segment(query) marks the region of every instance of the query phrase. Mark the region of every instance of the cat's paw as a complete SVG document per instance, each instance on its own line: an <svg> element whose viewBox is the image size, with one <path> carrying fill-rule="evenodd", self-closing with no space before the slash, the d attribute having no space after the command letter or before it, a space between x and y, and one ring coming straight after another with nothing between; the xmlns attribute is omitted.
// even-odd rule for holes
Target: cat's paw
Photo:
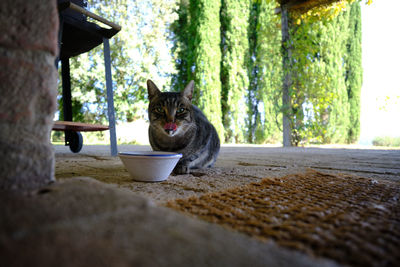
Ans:
<svg viewBox="0 0 400 267"><path fill-rule="evenodd" d="M174 168L173 173L175 175L186 174L190 173L190 169L186 166L184 165L178 165Z"/></svg>

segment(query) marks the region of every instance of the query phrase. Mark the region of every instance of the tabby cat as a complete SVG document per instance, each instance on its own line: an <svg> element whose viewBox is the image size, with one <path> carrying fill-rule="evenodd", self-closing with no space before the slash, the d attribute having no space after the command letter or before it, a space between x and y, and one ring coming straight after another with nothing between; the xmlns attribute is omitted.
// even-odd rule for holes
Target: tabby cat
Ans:
<svg viewBox="0 0 400 267"><path fill-rule="evenodd" d="M220 142L216 131L214 127L207 119L200 109L191 103L195 83L191 81L182 92L161 92L151 80L147 80L147 84L149 100L150 101L148 111L150 123L149 130L149 139L152 149L156 151L167 151L181 153L183 156L179 161L173 172L177 174L189 173L191 169L212 167L218 155L220 148Z"/></svg>

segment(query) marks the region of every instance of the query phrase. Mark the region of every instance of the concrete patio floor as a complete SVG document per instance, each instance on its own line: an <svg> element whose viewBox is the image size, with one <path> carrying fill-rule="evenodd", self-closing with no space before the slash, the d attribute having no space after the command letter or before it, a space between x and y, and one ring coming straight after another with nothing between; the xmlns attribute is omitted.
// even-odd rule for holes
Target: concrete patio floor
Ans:
<svg viewBox="0 0 400 267"><path fill-rule="evenodd" d="M80 154L72 154L65 146L55 146L56 156L56 182L37 191L22 194L6 193L0 195L0 257L2 266L339 266L335 262L325 259L316 258L280 247L272 242L261 242L240 233L181 214L161 206L168 200L193 196L246 184L267 177L280 177L287 174L303 172L308 168L331 173L345 173L375 179L400 180L400 150L379 150L259 147L255 146L224 146L214 168L205 170L198 170L192 174L171 176L166 181L158 183L133 182L118 158L109 157L109 146L85 146ZM120 146L119 151L149 150L149 146Z"/></svg>
<svg viewBox="0 0 400 267"><path fill-rule="evenodd" d="M213 192L258 181L264 178L280 177L290 174L304 172L309 168L328 173L344 173L369 178L377 179L400 180L400 150L355 149L343 148L290 148L234 145L222 147L214 168L199 170L194 170L193 174L170 176L166 181L159 183L146 183L133 181L124 167L118 157L110 157L109 146L85 146L79 154L72 154L66 146L56 146L56 177L60 180L76 176L88 176L106 183L115 184L159 203L178 198L185 198L190 196ZM151 150L150 146L141 146L127 145L118 147L120 152Z"/></svg>

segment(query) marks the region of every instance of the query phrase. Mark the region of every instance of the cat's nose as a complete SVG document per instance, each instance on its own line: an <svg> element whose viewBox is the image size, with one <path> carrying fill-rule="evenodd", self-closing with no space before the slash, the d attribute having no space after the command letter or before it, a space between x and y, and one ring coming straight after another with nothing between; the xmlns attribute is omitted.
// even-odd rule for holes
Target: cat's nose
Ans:
<svg viewBox="0 0 400 267"><path fill-rule="evenodd" d="M172 112L167 112L166 115L166 120L168 123L175 122L175 114Z"/></svg>
<svg viewBox="0 0 400 267"><path fill-rule="evenodd" d="M172 122L175 122L175 117L173 116L167 115L166 118L167 116L166 121L170 123Z"/></svg>

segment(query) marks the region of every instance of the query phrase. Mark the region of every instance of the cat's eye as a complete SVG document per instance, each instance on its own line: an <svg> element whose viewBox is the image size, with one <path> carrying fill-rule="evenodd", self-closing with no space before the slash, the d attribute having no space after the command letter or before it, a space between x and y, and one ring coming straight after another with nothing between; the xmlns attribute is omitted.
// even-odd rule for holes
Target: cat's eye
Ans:
<svg viewBox="0 0 400 267"><path fill-rule="evenodd" d="M155 111L158 113L163 113L163 108L159 106L155 108Z"/></svg>
<svg viewBox="0 0 400 267"><path fill-rule="evenodd" d="M177 113L184 113L185 112L185 108L181 107L182 108L178 108Z"/></svg>

